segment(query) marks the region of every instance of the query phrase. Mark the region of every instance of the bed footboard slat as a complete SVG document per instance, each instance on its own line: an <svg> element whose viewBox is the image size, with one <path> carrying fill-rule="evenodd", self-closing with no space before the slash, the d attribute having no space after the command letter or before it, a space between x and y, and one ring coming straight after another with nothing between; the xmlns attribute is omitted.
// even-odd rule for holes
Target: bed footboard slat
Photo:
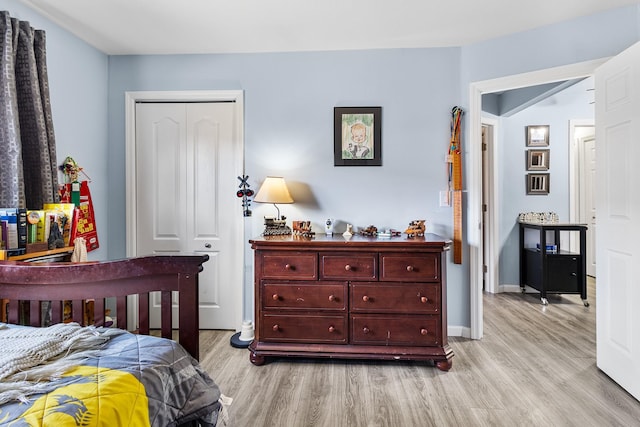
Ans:
<svg viewBox="0 0 640 427"><path fill-rule="evenodd" d="M42 322L41 315L42 311L41 306L41 301L29 301L29 324L32 326L41 326Z"/></svg>
<svg viewBox="0 0 640 427"><path fill-rule="evenodd" d="M105 298L96 298L94 302L94 314L93 321L95 325L100 326L104 326L105 320Z"/></svg>
<svg viewBox="0 0 640 427"><path fill-rule="evenodd" d="M8 322L11 323L19 323L19 308L21 304L20 301L11 301L8 305Z"/></svg>
<svg viewBox="0 0 640 427"><path fill-rule="evenodd" d="M117 322L117 327L123 329L127 329L127 296L117 296L116 299Z"/></svg>
<svg viewBox="0 0 640 427"><path fill-rule="evenodd" d="M172 337L172 291L161 291L161 337L171 339Z"/></svg>
<svg viewBox="0 0 640 427"><path fill-rule="evenodd" d="M63 321L63 317L64 305L63 301L57 300L53 300L55 301L51 301L51 323L54 324L60 323Z"/></svg>
<svg viewBox="0 0 640 427"><path fill-rule="evenodd" d="M149 293L143 293L139 295L139 332L142 334L149 334L150 325L149 318Z"/></svg>
<svg viewBox="0 0 640 427"><path fill-rule="evenodd" d="M80 300L73 300L71 301L72 307L72 311L71 315L72 315L71 319L75 319L78 323L82 324L85 322L83 321L84 315L84 301Z"/></svg>

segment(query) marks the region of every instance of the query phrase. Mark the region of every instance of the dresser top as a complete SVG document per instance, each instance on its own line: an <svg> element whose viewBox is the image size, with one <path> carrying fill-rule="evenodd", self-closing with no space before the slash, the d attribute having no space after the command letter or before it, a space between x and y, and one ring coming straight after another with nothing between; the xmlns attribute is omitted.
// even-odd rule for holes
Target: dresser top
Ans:
<svg viewBox="0 0 640 427"><path fill-rule="evenodd" d="M354 235L348 238L344 237L340 234L329 235L319 234L311 238L290 235L284 236L262 236L248 240L253 249L261 248L280 249L311 249L346 250L367 248L372 250L379 249L391 250L396 249L409 249L417 250L422 249L444 251L448 250L452 241L436 234L426 233L423 237L414 237L410 238L405 235L394 237L379 238Z"/></svg>

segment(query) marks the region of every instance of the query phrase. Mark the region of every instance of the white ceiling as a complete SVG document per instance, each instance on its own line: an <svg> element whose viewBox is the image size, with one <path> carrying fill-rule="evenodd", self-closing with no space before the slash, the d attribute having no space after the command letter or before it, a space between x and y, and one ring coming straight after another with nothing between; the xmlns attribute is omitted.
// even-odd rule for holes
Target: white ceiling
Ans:
<svg viewBox="0 0 640 427"><path fill-rule="evenodd" d="M477 42L635 3L637 0L399 0L19 0L107 54L156 54L270 52L465 46Z"/></svg>

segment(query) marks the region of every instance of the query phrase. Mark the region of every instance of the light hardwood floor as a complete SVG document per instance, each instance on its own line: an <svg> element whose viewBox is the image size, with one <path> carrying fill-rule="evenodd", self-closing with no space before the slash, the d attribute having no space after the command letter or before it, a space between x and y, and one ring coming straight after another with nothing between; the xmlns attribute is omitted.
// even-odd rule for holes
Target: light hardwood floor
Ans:
<svg viewBox="0 0 640 427"><path fill-rule="evenodd" d="M444 426L640 426L640 403L618 386L595 366L595 286L590 280L589 295L590 307L585 308L578 295L549 296L549 306L542 306L537 294L484 294L484 337L479 341L450 336L449 341L455 353L452 370L444 373L426 363L410 362L385 362L313 359L274 359L261 367L250 364L248 350L230 347L229 342L232 331L201 331L201 363L217 382L224 394L234 399L230 409L231 419L237 427L254 426L303 427Z"/></svg>

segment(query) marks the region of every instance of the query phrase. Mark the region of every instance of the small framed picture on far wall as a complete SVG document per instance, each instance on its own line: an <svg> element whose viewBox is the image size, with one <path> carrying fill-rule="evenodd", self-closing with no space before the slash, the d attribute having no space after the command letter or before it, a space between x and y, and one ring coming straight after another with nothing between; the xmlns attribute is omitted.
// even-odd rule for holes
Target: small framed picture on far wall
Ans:
<svg viewBox="0 0 640 427"><path fill-rule="evenodd" d="M531 147L549 146L549 125L533 125L529 126L526 126L526 146Z"/></svg>
<svg viewBox="0 0 640 427"><path fill-rule="evenodd" d="M526 151L527 159L526 165L528 171L544 171L549 170L549 149L530 149Z"/></svg>
<svg viewBox="0 0 640 427"><path fill-rule="evenodd" d="M549 194L549 181L550 173L530 173L526 175L527 195L545 195Z"/></svg>

